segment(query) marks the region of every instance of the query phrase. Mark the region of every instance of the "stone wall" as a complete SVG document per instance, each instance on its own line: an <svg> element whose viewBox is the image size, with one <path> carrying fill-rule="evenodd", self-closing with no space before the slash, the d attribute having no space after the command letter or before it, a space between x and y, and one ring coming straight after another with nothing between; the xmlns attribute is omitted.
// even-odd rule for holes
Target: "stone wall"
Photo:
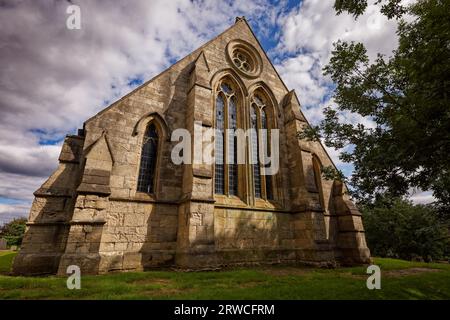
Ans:
<svg viewBox="0 0 450 320"><path fill-rule="evenodd" d="M107 271L114 269L143 269L151 267L156 267L173 263L176 246L178 223L178 207L174 205L116 201L111 201L106 223L103 230L102 241L100 249L101 253L110 255L123 256L123 265L108 267Z"/></svg>

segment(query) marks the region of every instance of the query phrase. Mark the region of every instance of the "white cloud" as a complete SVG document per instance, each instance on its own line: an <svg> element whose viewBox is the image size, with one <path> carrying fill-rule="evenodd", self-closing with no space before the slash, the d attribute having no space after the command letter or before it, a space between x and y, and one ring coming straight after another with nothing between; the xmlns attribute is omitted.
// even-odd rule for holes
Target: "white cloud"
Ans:
<svg viewBox="0 0 450 320"><path fill-rule="evenodd" d="M279 22L281 26L281 38L279 43L272 53L281 56L289 56L283 61L279 61L276 66L281 76L286 82L290 88L296 89L303 106L307 107L311 106L318 107L325 95L330 93L332 82L322 75L322 69L328 63L333 47L333 43L339 40L363 42L366 47L370 58L375 58L378 52L389 56L397 45L396 26L396 20L389 20L379 12L379 7L371 3L364 14L356 20L350 15L346 14L336 15L332 5L332 1L314 0L304 0L298 8L280 17Z"/></svg>
<svg viewBox="0 0 450 320"><path fill-rule="evenodd" d="M16 217L27 217L30 209L33 198L33 194L48 177L38 177L21 174L16 174L0 172L0 199L8 199L8 203L0 203L0 225L11 220Z"/></svg>
<svg viewBox="0 0 450 320"><path fill-rule="evenodd" d="M2 172L4 173L0 173L0 178L2 182L0 185L0 197L5 198L18 200L22 200L28 203L33 199L33 192L37 190L40 186L48 177L36 177L19 174L6 173Z"/></svg>
<svg viewBox="0 0 450 320"><path fill-rule="evenodd" d="M30 208L31 207L27 204L13 204L15 205L0 204L0 226L4 225L3 224L8 222L15 218L22 217L28 217L28 212Z"/></svg>
<svg viewBox="0 0 450 320"><path fill-rule="evenodd" d="M419 191L414 191L410 193L410 199L416 204L426 204L431 203L436 201L436 198L433 196L432 191L425 191L417 190Z"/></svg>
<svg viewBox="0 0 450 320"><path fill-rule="evenodd" d="M373 1L367 8L366 12L356 20L352 16L345 13L336 16L331 1L313 0L305 0L297 10L281 18L283 34L277 50L286 52L295 53L302 51L317 53L322 63L327 62L331 52L333 42L339 39L349 41L356 41L363 42L368 50L369 56L375 57L377 53L390 54L397 43L397 37L395 36L396 26L395 20L389 20L379 12L379 6L373 4Z"/></svg>
<svg viewBox="0 0 450 320"><path fill-rule="evenodd" d="M300 95L301 105L306 107L315 105L321 102L328 89L327 85L329 85L321 75L321 69L317 59L313 55L307 54L302 54L295 57L289 58L277 65L277 69L289 88L295 88Z"/></svg>
<svg viewBox="0 0 450 320"><path fill-rule="evenodd" d="M5 171L11 173L16 173L34 176L47 176L55 169L57 161L56 161L60 152L61 146L59 145L44 145L40 146L32 145L16 145L7 144L3 145L0 145L0 172Z"/></svg>

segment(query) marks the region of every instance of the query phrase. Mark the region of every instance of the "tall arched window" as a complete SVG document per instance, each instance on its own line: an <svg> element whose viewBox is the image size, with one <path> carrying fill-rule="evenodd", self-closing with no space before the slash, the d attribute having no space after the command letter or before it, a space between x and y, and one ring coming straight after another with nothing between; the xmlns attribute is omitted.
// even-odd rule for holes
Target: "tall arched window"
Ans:
<svg viewBox="0 0 450 320"><path fill-rule="evenodd" d="M224 118L225 98L223 94L219 93L216 100L216 120L215 151L215 193L220 194L225 194L225 182L224 175L225 177L224 166Z"/></svg>
<svg viewBox="0 0 450 320"><path fill-rule="evenodd" d="M237 139L233 131L238 128L238 97L235 89L233 85L224 79L220 83L217 90L215 129L216 127L215 146L215 193L218 194L238 195L238 176L237 153ZM226 129L230 129L228 137L224 135ZM226 166L224 163L226 153L227 159Z"/></svg>
<svg viewBox="0 0 450 320"><path fill-rule="evenodd" d="M158 133L156 127L152 122L147 128L145 133L144 138L141 155L140 167L138 180L137 191L149 193L154 193L155 183L155 174L157 158L158 146Z"/></svg>
<svg viewBox="0 0 450 320"><path fill-rule="evenodd" d="M267 175L261 174L261 167L263 163L259 157L259 140L262 139L262 145L267 149L266 153L270 156L270 131L271 127L270 122L270 112L268 109L266 101L267 99L258 93L256 93L252 96L250 122L251 128L257 130L258 133L252 137L253 177L254 193L256 198L265 198L271 200L274 198L273 187L273 180L271 175ZM270 163L264 166L270 166ZM266 131L260 129L265 129Z"/></svg>
<svg viewBox="0 0 450 320"><path fill-rule="evenodd" d="M261 198L261 180L259 160L259 147L258 149L259 144L258 125L257 106L254 102L251 107L250 121L251 123L252 134L252 145L251 149L252 151L252 159L253 175L254 189L255 197Z"/></svg>

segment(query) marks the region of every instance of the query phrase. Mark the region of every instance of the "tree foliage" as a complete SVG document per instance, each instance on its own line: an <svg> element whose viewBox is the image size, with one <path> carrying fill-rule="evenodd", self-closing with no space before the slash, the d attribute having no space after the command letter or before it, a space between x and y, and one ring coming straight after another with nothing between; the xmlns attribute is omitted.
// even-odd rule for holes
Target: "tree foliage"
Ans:
<svg viewBox="0 0 450 320"><path fill-rule="evenodd" d="M432 190L433 194L448 211L450 207L450 106L449 102L450 86L450 1L430 0L420 0L407 8L399 9L399 1L378 1L387 15L398 16L406 10L413 19L399 21L397 30L399 45L390 58L380 55L371 63L363 43L338 41L335 45L329 64L324 68L324 74L331 77L336 86L334 97L338 109L329 107L324 110L325 119L318 125L299 133L299 138L316 139L322 138L327 146L340 149L350 145L355 147L341 154L341 160L354 164L355 170L349 183L353 188L355 198L364 201L372 201L382 194L397 197L407 194L410 189ZM362 13L367 5L366 1L346 0L337 0L335 6L337 12L348 11L357 16ZM368 126L361 123L351 124L341 121L340 114L355 113L373 121L374 126Z"/></svg>
<svg viewBox="0 0 450 320"><path fill-rule="evenodd" d="M367 0L336 0L334 6L334 7L338 15L345 11L351 14L356 18L363 14L368 5ZM381 5L380 11L388 17L389 19L394 18L398 18L402 16L406 12L406 8L401 4L402 0L378 0L374 2Z"/></svg>
<svg viewBox="0 0 450 320"><path fill-rule="evenodd" d="M0 228L0 238L6 238L8 246L17 245L17 246L21 245L23 237L25 232L27 219L23 218L19 218L13 220L8 223L7 223Z"/></svg>
<svg viewBox="0 0 450 320"><path fill-rule="evenodd" d="M365 206L362 211L366 233L366 239L371 250L372 255L384 257L392 257L406 259L420 258L427 261L442 259L450 253L449 250L450 243L449 239L448 226L441 221L435 209L429 205L414 205L410 202L399 199L391 199L387 201L384 199L377 201L375 205Z"/></svg>

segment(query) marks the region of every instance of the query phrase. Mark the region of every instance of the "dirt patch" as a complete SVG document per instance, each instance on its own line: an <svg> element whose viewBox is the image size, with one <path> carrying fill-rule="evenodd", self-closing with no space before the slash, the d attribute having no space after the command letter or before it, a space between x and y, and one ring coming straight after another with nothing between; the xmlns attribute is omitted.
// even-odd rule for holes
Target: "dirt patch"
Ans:
<svg viewBox="0 0 450 320"><path fill-rule="evenodd" d="M309 273L313 270L312 269L304 268L305 269L301 268L288 267L284 268L265 268L261 271L268 275L277 276L293 276L304 275Z"/></svg>
<svg viewBox="0 0 450 320"><path fill-rule="evenodd" d="M165 279L145 278L146 279L141 279L133 281L130 283L141 285L152 285L150 284L162 285L167 286L172 284L173 282L173 281L169 279Z"/></svg>
<svg viewBox="0 0 450 320"><path fill-rule="evenodd" d="M402 269L396 270L382 271L382 275L394 277L399 277L403 276L414 275L429 272L439 272L442 270L438 269L426 268L416 267L418 268L414 268Z"/></svg>
<svg viewBox="0 0 450 320"><path fill-rule="evenodd" d="M250 282L240 283L239 286L241 288L251 288L256 287L258 286L267 283L264 281L248 281Z"/></svg>
<svg viewBox="0 0 450 320"><path fill-rule="evenodd" d="M171 287L173 288L163 288L151 290L146 290L141 293L145 294L146 296L158 298L159 297L172 297L181 294L187 294L196 292L197 290L193 288L175 288Z"/></svg>
<svg viewBox="0 0 450 320"><path fill-rule="evenodd" d="M231 283L219 283L215 284L215 287L218 288L228 289L236 287L243 288L253 288L267 283L268 282L264 280L250 281L241 281L236 283L232 285L229 284Z"/></svg>
<svg viewBox="0 0 450 320"><path fill-rule="evenodd" d="M169 297L180 294L183 294L196 291L195 289L191 288L177 288L174 284L174 280L170 279L158 278L144 278L146 279L141 279L130 282L131 284L141 286L150 286L150 288L146 288L142 291L138 288L136 289L138 292L150 297ZM157 287L150 289L152 285L158 286Z"/></svg>
<svg viewBox="0 0 450 320"><path fill-rule="evenodd" d="M383 271L383 269L381 269L381 276L384 277L384 276L389 277L400 277L412 275L416 275L429 272L439 272L442 270L438 269L426 268L416 267L418 268L412 268L393 270L389 270ZM348 277L362 279L366 278L370 275L362 274L354 274L347 272L343 273L339 273L342 275Z"/></svg>

